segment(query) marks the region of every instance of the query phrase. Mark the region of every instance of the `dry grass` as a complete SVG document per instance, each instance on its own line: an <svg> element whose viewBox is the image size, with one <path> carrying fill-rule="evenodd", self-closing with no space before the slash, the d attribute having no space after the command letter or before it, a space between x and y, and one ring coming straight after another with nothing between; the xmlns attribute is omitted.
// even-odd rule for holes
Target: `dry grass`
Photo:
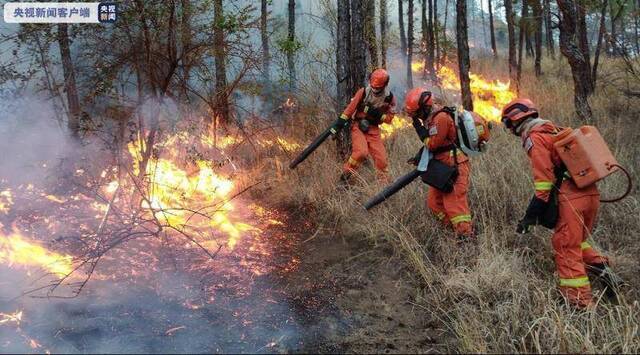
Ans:
<svg viewBox="0 0 640 355"><path fill-rule="evenodd" d="M538 228L533 235L524 237L514 234L515 223L523 213L532 191L532 183L526 158L517 139L498 128L494 132L490 151L472 162L472 184L469 197L479 237L479 245L459 247L453 243L451 233L441 228L429 214L425 205L425 185L415 182L369 213L361 205L380 189L370 166L363 167L361 181L347 192L334 187L341 168L331 143L320 149L293 173L279 173L278 181L286 183L273 186L270 193L278 200L314 206L319 222L326 225L336 224L345 238L367 238L373 243L390 243L401 253L423 287L417 295L420 305L432 312L457 339L456 351L467 352L640 352L640 307L637 289L640 285L640 239L640 197L637 186L631 196L619 203L602 206L592 240L610 256L618 273L631 284L619 306L600 300L596 309L590 312L577 312L568 307L557 292L549 231ZM637 178L640 135L636 119L640 113L640 104L622 96L612 83L604 82L591 102L596 117L594 121L622 164ZM541 107L542 116L562 125L579 126L574 116L571 75L563 61L546 61L544 65L545 76L539 80L525 73L522 91ZM387 142L392 176L396 177L410 169L404 162L420 147L413 130L405 130ZM612 177L600 185L603 195L611 195L623 190L623 178ZM506 76L489 61L474 64L474 69L487 75ZM602 69L602 77L620 70L616 62L604 62Z"/></svg>

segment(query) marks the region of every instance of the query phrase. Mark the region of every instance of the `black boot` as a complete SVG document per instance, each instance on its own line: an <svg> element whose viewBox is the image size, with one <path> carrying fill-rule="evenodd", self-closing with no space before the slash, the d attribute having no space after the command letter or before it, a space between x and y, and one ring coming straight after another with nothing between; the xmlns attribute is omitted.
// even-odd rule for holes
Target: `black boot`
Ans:
<svg viewBox="0 0 640 355"><path fill-rule="evenodd" d="M598 264L588 265L588 269L596 276L602 281L605 287L605 295L608 299L613 300L617 299L620 288L624 286L625 284L624 280L614 273L612 269L605 263Z"/></svg>

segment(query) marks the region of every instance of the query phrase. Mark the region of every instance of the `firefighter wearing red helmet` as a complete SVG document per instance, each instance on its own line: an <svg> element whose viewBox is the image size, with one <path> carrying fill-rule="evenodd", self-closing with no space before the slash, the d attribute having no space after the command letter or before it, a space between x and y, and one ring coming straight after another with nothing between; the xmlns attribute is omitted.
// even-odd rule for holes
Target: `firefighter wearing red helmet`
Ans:
<svg viewBox="0 0 640 355"><path fill-rule="evenodd" d="M442 222L453 227L456 234L462 241L473 237L472 219L467 196L469 184L470 167L468 158L457 146L457 136L455 124L450 111L443 109L439 110L432 114L433 106L433 98L431 92L424 88L414 88L407 93L405 100L405 110L412 119L414 128L420 139L428 150L433 154L433 158L451 166L457 166L458 174L452 192L444 192L430 186L427 195L427 206L435 215Z"/></svg>
<svg viewBox="0 0 640 355"><path fill-rule="evenodd" d="M383 123L389 123L394 119L396 102L393 95L387 88L390 77L386 70L380 68L373 71L369 77L369 84L357 91L341 115L341 122L345 125L351 119L353 123L351 127L352 154L344 165L344 171L341 177L341 181L347 181L350 177L371 154L378 176L382 180L386 180L388 163L386 151L382 140L379 125Z"/></svg>
<svg viewBox="0 0 640 355"><path fill-rule="evenodd" d="M524 217L518 222L517 233L528 233L532 225L539 224L555 230L552 239L560 291L567 298L571 304L579 308L584 308L592 305L593 301L590 282L586 270L592 271L604 281L607 286L607 296L615 296L615 289L622 283L608 267L608 259L596 251L587 241L593 228L599 204L599 192L595 184L581 189L577 187L568 174L554 147L554 136L559 130L551 121L540 119L538 110L531 100L524 98L519 98L507 104L502 110L502 121L505 127L522 140L522 145L529 158L533 175L535 193L530 202Z"/></svg>

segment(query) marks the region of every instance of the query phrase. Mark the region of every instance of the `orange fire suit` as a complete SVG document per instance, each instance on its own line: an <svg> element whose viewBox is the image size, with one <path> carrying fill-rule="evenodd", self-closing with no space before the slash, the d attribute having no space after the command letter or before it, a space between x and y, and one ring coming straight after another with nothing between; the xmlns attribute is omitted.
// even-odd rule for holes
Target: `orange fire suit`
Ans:
<svg viewBox="0 0 640 355"><path fill-rule="evenodd" d="M599 254L587 241L593 228L599 204L599 192L595 184L582 189L578 188L566 173L561 183L558 196L559 210L558 220L552 239L552 244L555 254L555 262L559 279L560 292L573 304L579 307L585 307L592 302L591 286L584 266L589 265L608 263L607 258ZM536 197L544 201L548 201L550 192L554 185L554 166L560 166L562 163L553 146L553 134L558 130L552 123L544 123L532 128L527 136L523 136L523 146L530 159L534 179L535 193Z"/></svg>
<svg viewBox="0 0 640 355"><path fill-rule="evenodd" d="M369 107L373 107L378 110L384 115L381 118L382 123L389 123L394 119L395 111L396 101L392 94L386 92L380 95L374 95L369 87L359 89L343 112L341 116L344 120L352 119L353 123L351 127L352 148L352 152L350 157L344 165L344 171L347 173L354 173L362 163L371 155L379 178L383 180L387 180L387 170L388 164L386 151L381 136L378 124L371 124L367 132L363 132L358 126L358 122L369 117L366 111Z"/></svg>
<svg viewBox="0 0 640 355"><path fill-rule="evenodd" d="M469 182L470 170L469 159L460 149L456 149L457 156L454 160L454 150L446 147L452 147L457 140L457 135L453 120L449 113L441 111L435 113L427 122L428 135L424 142L427 148L434 153L434 158L450 166L454 166L457 160L459 174L454 185L453 191L446 193L430 186L427 197L427 206L436 216L440 220L447 225L451 225L458 236L472 237L473 233L470 210L467 197Z"/></svg>

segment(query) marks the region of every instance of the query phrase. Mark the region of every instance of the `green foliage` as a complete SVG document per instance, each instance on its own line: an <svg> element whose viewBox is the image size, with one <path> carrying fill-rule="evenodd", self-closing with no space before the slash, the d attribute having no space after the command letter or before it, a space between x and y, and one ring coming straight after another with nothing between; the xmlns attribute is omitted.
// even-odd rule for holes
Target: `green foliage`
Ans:
<svg viewBox="0 0 640 355"><path fill-rule="evenodd" d="M299 41L295 39L283 38L281 38L276 41L276 44L281 51L286 54L293 54L295 53L302 48L302 43Z"/></svg>

